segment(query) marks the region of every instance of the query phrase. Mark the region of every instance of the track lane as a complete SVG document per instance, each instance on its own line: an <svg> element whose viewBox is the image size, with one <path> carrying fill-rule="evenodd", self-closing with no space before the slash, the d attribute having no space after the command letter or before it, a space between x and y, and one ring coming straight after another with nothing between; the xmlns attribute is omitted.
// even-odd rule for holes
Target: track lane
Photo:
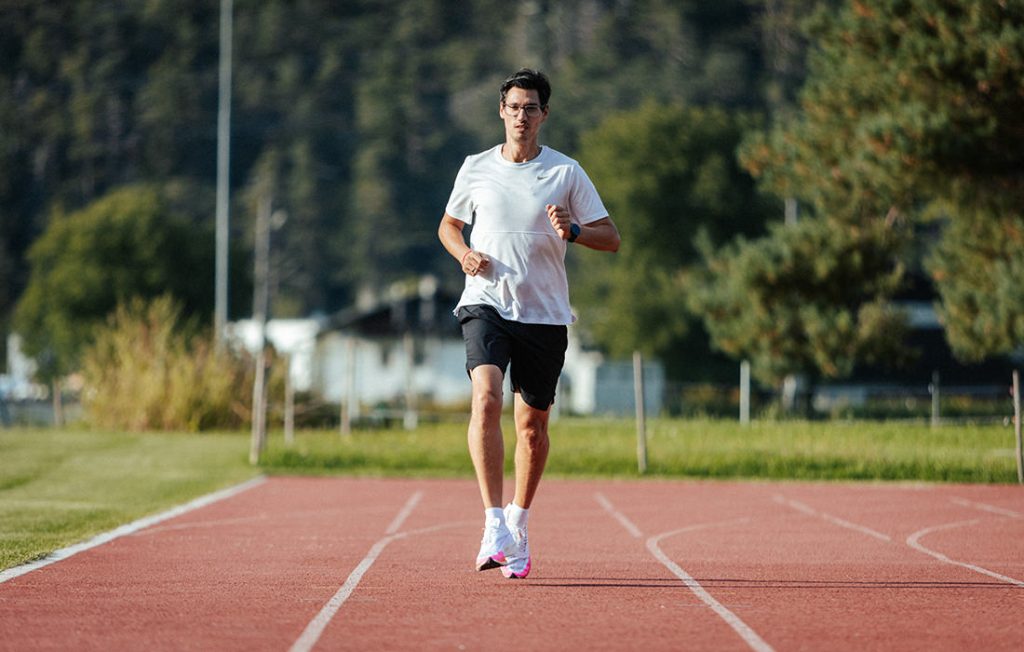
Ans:
<svg viewBox="0 0 1024 652"><path fill-rule="evenodd" d="M775 649L1024 649L1018 614L1024 613L1024 590L939 560L905 545L907 536L943 524L978 521L971 526L933 529L917 536L920 545L1011 577L1022 577L1024 529L1019 489L1008 487L864 485L855 484L581 481L545 480L530 519L535 568L527 581L507 581L496 571L477 573L471 566L480 537L479 495L472 480L272 479L256 490L172 519L0 585L0 649L152 649L287 650L385 537L389 537L320 634L312 649L472 650L677 649L750 650L750 646L670 569L674 563ZM598 492L623 512L634 531L616 521L594 497ZM651 544L671 562L658 561ZM422 497L406 510L417 491Z"/></svg>
<svg viewBox="0 0 1024 652"><path fill-rule="evenodd" d="M480 512L476 487L466 482L459 491L431 491L406 526L423 534L396 540L367 573L355 595L322 635L322 649L364 649L413 650L435 649L617 650L623 649L624 642L635 642L646 650L677 650L683 648L746 649L732 643L733 635L659 564L644 555L636 540L610 523L582 484L546 482L531 518L530 532L535 564L530 578L524 581L505 580L497 570L478 573L471 567L480 536L480 519L464 520ZM425 532L431 523L456 523L454 527Z"/></svg>
<svg viewBox="0 0 1024 652"><path fill-rule="evenodd" d="M224 650L287 650L312 617L333 594L395 515L403 500L392 496L391 484L373 480L343 484L304 479L276 478L241 495L163 523L158 532L140 531L0 585L0 650L95 650L130 649L179 650L184 647Z"/></svg>

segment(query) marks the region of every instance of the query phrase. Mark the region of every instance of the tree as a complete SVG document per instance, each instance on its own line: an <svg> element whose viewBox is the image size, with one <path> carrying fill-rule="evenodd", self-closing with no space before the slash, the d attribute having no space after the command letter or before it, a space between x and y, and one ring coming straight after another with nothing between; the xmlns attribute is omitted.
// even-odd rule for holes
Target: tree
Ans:
<svg viewBox="0 0 1024 652"><path fill-rule="evenodd" d="M169 294L181 303L187 315L208 319L213 305L212 263L213 253L212 231L197 226L174 210L172 193L150 186L134 186L116 190L75 213L53 216L49 227L29 251L31 270L28 285L16 308L14 326L24 339L26 353L41 361L41 373L48 381L76 369L82 348L92 340L94 330L119 304L135 297L148 298Z"/></svg>
<svg viewBox="0 0 1024 652"><path fill-rule="evenodd" d="M580 267L574 274L574 299L588 315L586 323L595 340L614 355L625 356L638 349L665 359L674 375L694 372L695 347L707 349L707 343L687 339L694 320L685 310L687 289L682 280L686 272L699 262L698 240L720 245L737 233L752 235L760 233L770 215L779 214L779 203L759 194L752 178L738 167L734 152L745 130L756 123L750 116L713 108L694 108L649 104L639 109L609 117L596 129L584 135L579 159L596 184L608 209L622 231L623 244L614 265L581 256Z"/></svg>
<svg viewBox="0 0 1024 652"><path fill-rule="evenodd" d="M496 90L502 78L521 65L540 66L556 86L545 142L571 155L578 151L581 134L615 111L632 110L648 100L754 108L763 106L765 46L757 30L760 6L747 0L724 0L714 3L666 0L532 2L515 5L489 0L454 3L437 0L355 0L348 2L267 0L236 3L231 155L232 240L242 240L254 211L245 190L258 185L267 162L275 164L274 207L288 212L287 227L276 233L277 307L292 315L335 310L349 303L361 285L382 285L408 274L436 273L449 285L462 279L436 242L436 223L461 159L501 139ZM215 178L219 43L218 6L206 0L153 0L115 3L90 0L0 1L0 325L7 325L13 304L29 282L26 252L53 215L78 211L120 185L177 182L196 198L211 197ZM213 199L196 203L189 216L198 223L213 223ZM243 296L244 275L232 275L230 297ZM770 0L788 6L810 0Z"/></svg>
<svg viewBox="0 0 1024 652"><path fill-rule="evenodd" d="M839 11L820 11L811 25L814 42L809 62L810 74L801 95L801 110L796 120L780 122L769 132L751 139L743 149L744 164L778 195L800 197L816 214L853 224L903 218L920 221L941 212L944 227L938 250L927 265L942 302L939 309L953 350L967 360L1012 351L1022 344L1023 301L1007 279L1024 267L1024 248L1019 247L1024 219L1024 105L1024 4L1017 2L973 2L969 0L886 0L877 2L846 1Z"/></svg>
<svg viewBox="0 0 1024 652"><path fill-rule="evenodd" d="M980 361L996 353L1012 353L1024 343L1024 217L1020 211L1009 211L996 217L977 209L982 214L972 214L964 211L948 221L942 238L927 262L940 294L939 314L952 349L962 360Z"/></svg>
<svg viewBox="0 0 1024 652"><path fill-rule="evenodd" d="M893 363L903 357L904 320L888 301L901 284L903 269L897 260L906 240L901 232L878 222L855 228L816 218L793 225L774 224L767 236L751 241L742 238L716 252L706 251L706 265L699 273L688 301L692 310L702 316L716 346L733 357L751 360L753 373L766 384L777 385L788 374L804 374L812 378L836 378L850 374L858 363Z"/></svg>

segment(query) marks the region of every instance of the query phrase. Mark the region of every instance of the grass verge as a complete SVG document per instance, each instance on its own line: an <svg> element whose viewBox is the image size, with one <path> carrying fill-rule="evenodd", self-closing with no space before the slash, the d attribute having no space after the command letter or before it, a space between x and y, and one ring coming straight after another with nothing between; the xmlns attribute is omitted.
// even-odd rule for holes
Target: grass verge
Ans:
<svg viewBox="0 0 1024 652"><path fill-rule="evenodd" d="M934 429L925 424L881 422L757 422L746 428L732 421L701 420L653 420L648 426L648 476L678 477L834 480L881 480L989 483L1016 480L1012 429L995 425L948 426ZM330 432L301 433L290 449L277 438L272 439L263 466L270 473L286 473L472 476L472 469L465 442L465 424L429 424L412 431L393 430L359 431L346 438ZM547 474L580 477L638 477L635 428L630 420L563 419L553 424ZM513 440L511 423L506 422L506 466L511 465Z"/></svg>
<svg viewBox="0 0 1024 652"><path fill-rule="evenodd" d="M213 491L241 482L258 474L247 462L248 439L238 434L131 434L104 432L28 429L0 430L0 568L6 568L45 556L50 552L147 515L153 514Z"/></svg>

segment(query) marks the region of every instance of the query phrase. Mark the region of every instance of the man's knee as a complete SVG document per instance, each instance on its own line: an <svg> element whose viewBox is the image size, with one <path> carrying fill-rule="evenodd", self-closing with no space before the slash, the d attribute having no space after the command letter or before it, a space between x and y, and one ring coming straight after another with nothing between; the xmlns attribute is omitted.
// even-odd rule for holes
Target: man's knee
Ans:
<svg viewBox="0 0 1024 652"><path fill-rule="evenodd" d="M500 418L503 400L503 375L499 368L489 365L483 365L473 369L471 373L472 383L472 409L474 414L484 418Z"/></svg>
<svg viewBox="0 0 1024 652"><path fill-rule="evenodd" d="M547 413L531 410L529 410L527 414L521 415L517 419L517 435L531 450L547 448L548 444L548 424Z"/></svg>

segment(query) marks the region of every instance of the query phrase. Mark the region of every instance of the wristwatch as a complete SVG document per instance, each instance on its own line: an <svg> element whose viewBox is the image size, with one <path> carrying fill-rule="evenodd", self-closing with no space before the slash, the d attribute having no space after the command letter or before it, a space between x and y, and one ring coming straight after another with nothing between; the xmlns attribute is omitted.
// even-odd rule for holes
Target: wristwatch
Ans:
<svg viewBox="0 0 1024 652"><path fill-rule="evenodd" d="M581 228L578 224L574 223L570 225L570 234L567 241L571 243L575 242L581 231Z"/></svg>

